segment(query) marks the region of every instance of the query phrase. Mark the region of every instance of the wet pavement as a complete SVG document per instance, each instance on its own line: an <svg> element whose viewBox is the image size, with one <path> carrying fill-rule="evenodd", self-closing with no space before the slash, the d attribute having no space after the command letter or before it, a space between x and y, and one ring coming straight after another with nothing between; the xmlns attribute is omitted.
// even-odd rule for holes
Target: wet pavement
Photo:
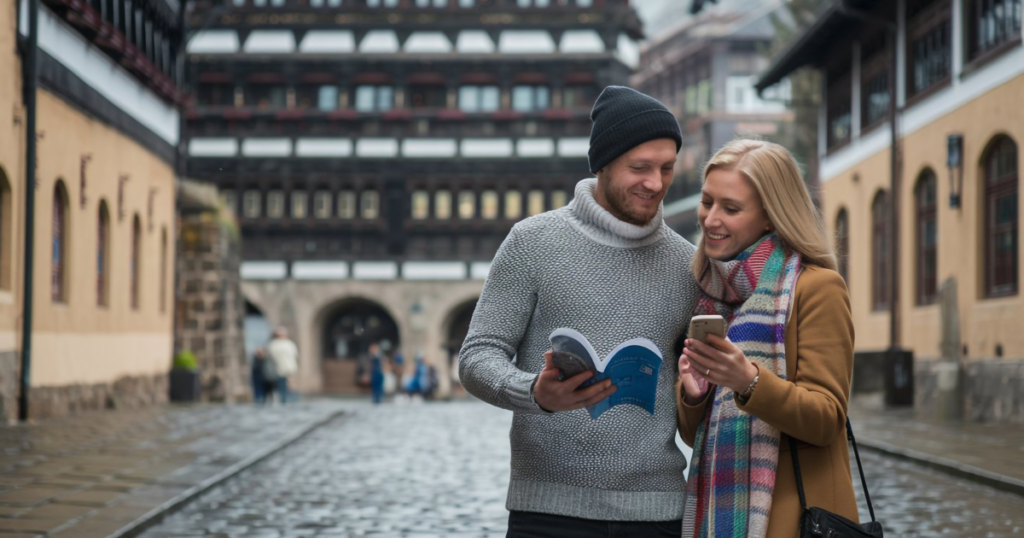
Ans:
<svg viewBox="0 0 1024 538"><path fill-rule="evenodd" d="M916 416L911 408L885 409L879 395L856 398L851 402L850 415L858 440L866 447L893 456L909 459L921 464L1018 494L1024 500L1024 427L1017 425L953 421L941 422Z"/></svg>
<svg viewBox="0 0 1024 538"><path fill-rule="evenodd" d="M510 413L473 401L416 405L387 404L377 407L349 402L346 413L291 446L207 494L144 534L143 538L181 538L197 536L277 538L367 536L392 537L504 537L507 516L504 505L508 476ZM1024 498L877 453L862 453L877 514L890 537L962 536L999 538L1024 536Z"/></svg>
<svg viewBox="0 0 1024 538"><path fill-rule="evenodd" d="M340 412L339 402L317 401L273 408L260 408L250 405L159 406L142 410L93 412L31 424L0 427L0 538L19 538L44 535L71 538L105 538L125 531L140 521L215 484L287 444Z"/></svg>

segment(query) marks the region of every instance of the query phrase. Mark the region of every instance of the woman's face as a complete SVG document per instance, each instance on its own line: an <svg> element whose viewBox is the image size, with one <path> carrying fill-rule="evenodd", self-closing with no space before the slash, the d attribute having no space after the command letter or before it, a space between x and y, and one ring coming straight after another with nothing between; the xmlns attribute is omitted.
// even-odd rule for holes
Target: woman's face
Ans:
<svg viewBox="0 0 1024 538"><path fill-rule="evenodd" d="M710 258L718 260L729 260L753 244L772 228L759 196L752 183L738 171L715 169L708 174L703 186L701 204L698 209L698 218L703 234L704 253Z"/></svg>

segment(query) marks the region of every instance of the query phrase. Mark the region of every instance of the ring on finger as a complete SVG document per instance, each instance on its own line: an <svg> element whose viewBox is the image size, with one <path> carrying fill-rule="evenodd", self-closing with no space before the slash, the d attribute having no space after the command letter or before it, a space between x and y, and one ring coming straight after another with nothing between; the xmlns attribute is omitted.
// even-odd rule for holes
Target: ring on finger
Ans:
<svg viewBox="0 0 1024 538"><path fill-rule="evenodd" d="M705 374L706 376L710 375L711 370L712 369L708 368L706 374Z"/></svg>

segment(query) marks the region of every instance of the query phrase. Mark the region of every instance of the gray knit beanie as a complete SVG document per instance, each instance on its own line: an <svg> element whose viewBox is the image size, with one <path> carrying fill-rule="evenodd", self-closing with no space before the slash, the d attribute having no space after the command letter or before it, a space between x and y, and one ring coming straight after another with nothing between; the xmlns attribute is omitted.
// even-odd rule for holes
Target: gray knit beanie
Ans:
<svg viewBox="0 0 1024 538"><path fill-rule="evenodd" d="M588 156L591 173L595 173L606 165L633 148L648 141L661 138L669 138L675 140L678 153L682 143L681 131L678 122L672 113L658 100L628 87L616 86L607 86L597 99L591 113L592 127Z"/></svg>

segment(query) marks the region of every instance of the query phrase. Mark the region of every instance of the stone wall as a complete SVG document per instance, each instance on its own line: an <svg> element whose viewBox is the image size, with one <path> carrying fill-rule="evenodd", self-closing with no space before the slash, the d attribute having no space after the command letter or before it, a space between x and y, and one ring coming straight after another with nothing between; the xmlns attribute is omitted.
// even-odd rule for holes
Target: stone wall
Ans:
<svg viewBox="0 0 1024 538"><path fill-rule="evenodd" d="M127 376L110 383L68 385L56 387L35 387L31 389L29 406L31 419L38 419L59 417L86 411L113 409L133 409L166 403L168 399L167 374L159 374L152 376Z"/></svg>
<svg viewBox="0 0 1024 538"><path fill-rule="evenodd" d="M215 187L191 181L179 181L179 207L175 293L175 325L174 352L189 350L196 355L201 373L203 400L233 402L250 398L247 360L244 353L244 301L240 287L241 242L233 215L221 207Z"/></svg>
<svg viewBox="0 0 1024 538"><path fill-rule="evenodd" d="M955 374L960 384L959 393L961 415L964 420L979 422L990 422L1024 424L1024 360L984 359L962 363ZM943 379L942 364L938 361L917 361L915 365L915 380L918 389L915 399L915 408L919 415L930 417L939 404L938 396L941 392L942 385L949 385L950 381Z"/></svg>
<svg viewBox="0 0 1024 538"><path fill-rule="evenodd" d="M17 401L19 393L20 363L19 353L15 351L0 352L0 424L13 422L17 420Z"/></svg>

